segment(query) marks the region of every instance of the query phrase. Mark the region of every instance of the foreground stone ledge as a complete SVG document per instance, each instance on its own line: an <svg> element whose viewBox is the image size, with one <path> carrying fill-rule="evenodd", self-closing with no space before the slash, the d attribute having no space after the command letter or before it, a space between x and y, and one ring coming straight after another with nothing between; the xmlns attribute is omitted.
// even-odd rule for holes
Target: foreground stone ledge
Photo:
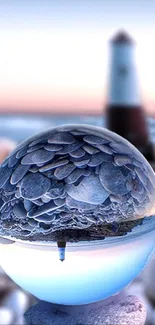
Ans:
<svg viewBox="0 0 155 325"><path fill-rule="evenodd" d="M49 303L42 301L35 305L30 308L25 314L26 325L29 325L89 325L144 325L146 318L146 310L144 306L140 300L135 296L127 296L120 294L98 303L94 303L89 305L79 306L63 306Z"/></svg>

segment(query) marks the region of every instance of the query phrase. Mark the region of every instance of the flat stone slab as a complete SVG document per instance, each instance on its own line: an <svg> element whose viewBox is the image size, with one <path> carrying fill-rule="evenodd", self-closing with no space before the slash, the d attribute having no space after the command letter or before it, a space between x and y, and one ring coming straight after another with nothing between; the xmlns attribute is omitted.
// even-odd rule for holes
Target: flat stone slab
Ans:
<svg viewBox="0 0 155 325"><path fill-rule="evenodd" d="M83 306L64 306L56 305L41 301L37 304L31 307L25 314L26 325L28 325L88 325L144 325L146 318L146 310L144 306L140 300L135 296L129 296L117 295L101 302Z"/></svg>

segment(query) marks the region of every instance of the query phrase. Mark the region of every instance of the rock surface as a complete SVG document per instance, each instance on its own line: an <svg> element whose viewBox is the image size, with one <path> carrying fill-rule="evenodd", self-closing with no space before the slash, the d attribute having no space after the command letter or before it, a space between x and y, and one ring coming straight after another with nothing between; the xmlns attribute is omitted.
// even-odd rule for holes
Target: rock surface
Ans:
<svg viewBox="0 0 155 325"><path fill-rule="evenodd" d="M48 303L41 301L37 304L30 308L25 314L25 319L27 325L86 325L128 325L126 324L135 325L144 325L146 318L146 310L143 304L137 297L133 296L129 296L117 295L103 302L93 304L84 306L58 306Z"/></svg>

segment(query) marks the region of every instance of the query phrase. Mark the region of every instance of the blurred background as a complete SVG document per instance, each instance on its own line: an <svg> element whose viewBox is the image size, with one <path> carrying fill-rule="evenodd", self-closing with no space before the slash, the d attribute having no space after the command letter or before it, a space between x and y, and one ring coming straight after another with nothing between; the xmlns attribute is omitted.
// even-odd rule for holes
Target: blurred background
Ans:
<svg viewBox="0 0 155 325"><path fill-rule="evenodd" d="M135 1L111 0L107 1L95 0L80 0L76 1L66 0L30 0L25 1L15 0L0 0L0 42L1 46L0 53L0 162L10 153L18 143L33 134L59 124L74 123L80 123L106 126L106 110L109 100L108 93L109 85L110 57L111 49L108 41L120 30L125 30L136 42L135 63L138 74L138 85L140 89L140 104L143 108L149 138L153 146L155 141L155 23L154 15L155 9L155 2L142 0ZM24 321L22 315L27 308L37 300L21 290L0 270L0 325L12 324L23 325ZM146 306L148 313L146 325L155 325L155 256L140 276L125 290L140 297Z"/></svg>

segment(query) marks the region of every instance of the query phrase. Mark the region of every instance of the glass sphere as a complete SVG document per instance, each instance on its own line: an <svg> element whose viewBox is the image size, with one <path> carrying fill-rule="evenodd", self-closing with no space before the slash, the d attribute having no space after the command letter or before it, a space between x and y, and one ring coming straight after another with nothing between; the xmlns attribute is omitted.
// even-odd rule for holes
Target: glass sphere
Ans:
<svg viewBox="0 0 155 325"><path fill-rule="evenodd" d="M0 169L0 235L2 239L0 262L6 273L20 286L40 299L55 303L72 305L89 303L101 300L117 293L133 280L143 268L154 250L155 220L154 216L155 206L155 179L154 172L149 164L140 152L126 140L112 132L100 127L85 125L62 125L38 134L22 142L2 163ZM5 245L5 239L10 243L12 245Z"/></svg>

